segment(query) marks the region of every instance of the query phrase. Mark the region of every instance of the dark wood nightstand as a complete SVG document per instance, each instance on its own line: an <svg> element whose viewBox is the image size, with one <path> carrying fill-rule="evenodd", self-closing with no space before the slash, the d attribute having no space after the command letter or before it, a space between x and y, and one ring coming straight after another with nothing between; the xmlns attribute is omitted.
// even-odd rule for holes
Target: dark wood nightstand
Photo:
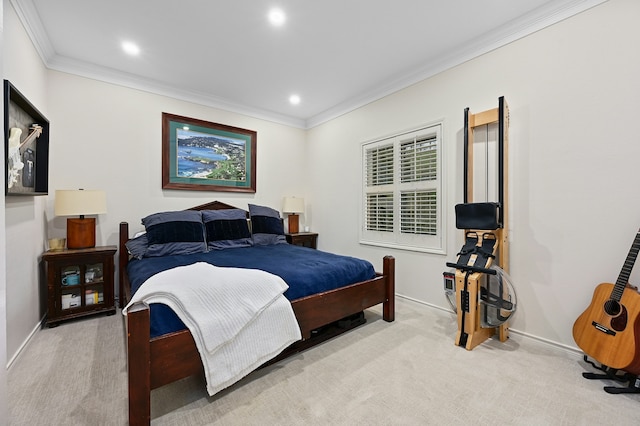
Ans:
<svg viewBox="0 0 640 426"><path fill-rule="evenodd" d="M300 233L285 233L286 239L289 244L307 247L317 249L317 243L318 233L306 232L302 232Z"/></svg>
<svg viewBox="0 0 640 426"><path fill-rule="evenodd" d="M116 245L83 249L68 249L57 251L50 250L44 253L42 257L46 267L48 312L46 322L49 327L56 326L59 322L69 319L102 313L115 314L114 293L114 256L117 250Z"/></svg>

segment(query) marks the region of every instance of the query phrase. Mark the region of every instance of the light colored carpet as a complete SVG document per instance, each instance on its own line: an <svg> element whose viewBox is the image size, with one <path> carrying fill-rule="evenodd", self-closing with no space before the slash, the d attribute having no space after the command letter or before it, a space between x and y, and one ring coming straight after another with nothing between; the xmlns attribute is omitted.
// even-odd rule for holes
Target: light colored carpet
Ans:
<svg viewBox="0 0 640 426"><path fill-rule="evenodd" d="M640 425L640 395L609 395L602 390L602 386L616 384L609 381L589 381L581 377L582 371L589 370L579 355L512 334L508 342L489 340L470 352L454 345L456 326L454 315L398 298L396 322L384 323L378 309L367 310L367 324L303 353L251 374L240 382L212 397L207 396L203 378L188 378L152 392L152 425L477 425L494 424L517 425ZM9 371L9 423L13 425L125 425L127 417L126 369L122 315L102 316L63 324L56 328L40 330Z"/></svg>

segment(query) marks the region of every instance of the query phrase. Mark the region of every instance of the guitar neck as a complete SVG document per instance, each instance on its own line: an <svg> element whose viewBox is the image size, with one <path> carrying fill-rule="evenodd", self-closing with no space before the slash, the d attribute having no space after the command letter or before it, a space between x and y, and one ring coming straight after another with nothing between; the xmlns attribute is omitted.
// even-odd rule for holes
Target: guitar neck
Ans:
<svg viewBox="0 0 640 426"><path fill-rule="evenodd" d="M634 265L640 250L640 229L636 235L636 236L628 254L613 290L611 298L617 301L620 301L625 288L628 282Z"/></svg>
<svg viewBox="0 0 640 426"><path fill-rule="evenodd" d="M33 125L31 131L31 132L20 145L19 148L20 149L40 136L42 132L42 127L38 125Z"/></svg>

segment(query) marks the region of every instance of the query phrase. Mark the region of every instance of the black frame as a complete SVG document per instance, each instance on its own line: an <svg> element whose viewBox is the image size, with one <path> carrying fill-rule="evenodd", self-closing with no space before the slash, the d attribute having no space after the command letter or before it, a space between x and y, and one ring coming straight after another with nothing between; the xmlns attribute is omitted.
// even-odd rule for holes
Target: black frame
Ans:
<svg viewBox="0 0 640 426"><path fill-rule="evenodd" d="M48 195L49 165L49 137L50 127L48 119L8 80L4 80L4 120L5 142L5 195ZM11 120L20 114L23 118L25 114L30 118L29 122L21 122L19 127L23 127L23 140L25 139L31 124L39 124L42 128L42 132L39 137L28 145L35 148L35 163L33 181L33 186L26 186L19 185L17 189L9 188L8 168L9 160L9 132ZM25 146L24 149L32 149ZM22 176L22 169L20 173Z"/></svg>

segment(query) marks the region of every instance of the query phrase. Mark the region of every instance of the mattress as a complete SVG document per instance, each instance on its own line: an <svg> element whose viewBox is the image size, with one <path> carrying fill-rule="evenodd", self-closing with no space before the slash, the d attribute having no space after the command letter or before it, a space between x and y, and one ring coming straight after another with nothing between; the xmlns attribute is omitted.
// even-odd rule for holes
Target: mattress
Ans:
<svg viewBox="0 0 640 426"><path fill-rule="evenodd" d="M189 265L198 262L205 262L221 267L232 267L258 269L280 276L290 288L283 295L291 301L304 297L374 278L375 270L370 262L352 257L338 255L309 248L286 244L245 247L211 251L204 253L146 258L130 261L127 270L133 293L150 277L159 272L179 266ZM152 338L184 329L185 325L168 306L160 304L151 304L150 309Z"/></svg>

